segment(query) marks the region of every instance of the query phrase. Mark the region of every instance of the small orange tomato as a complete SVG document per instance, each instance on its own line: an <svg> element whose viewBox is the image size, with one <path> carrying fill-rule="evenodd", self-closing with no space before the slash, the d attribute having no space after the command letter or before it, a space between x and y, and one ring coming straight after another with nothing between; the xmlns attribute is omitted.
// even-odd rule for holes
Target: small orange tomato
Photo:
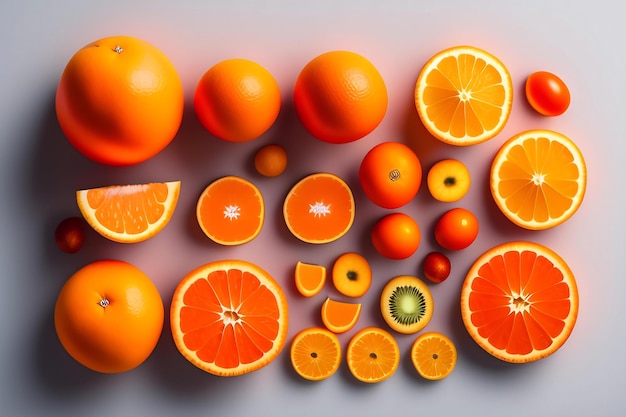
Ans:
<svg viewBox="0 0 626 417"><path fill-rule="evenodd" d="M437 222L435 228L435 238L438 244L446 249L453 250L460 250L465 248L472 244L478 235L479 227L477 218L469 210L462 208L455 208L448 211L441 216Z"/></svg>
<svg viewBox="0 0 626 417"><path fill-rule="evenodd" d="M419 246L421 238L420 230L418 225L412 217L404 213L392 213L383 217L376 222L371 232L371 240L374 247L379 254L387 258L397 260L406 259L415 253Z"/></svg>

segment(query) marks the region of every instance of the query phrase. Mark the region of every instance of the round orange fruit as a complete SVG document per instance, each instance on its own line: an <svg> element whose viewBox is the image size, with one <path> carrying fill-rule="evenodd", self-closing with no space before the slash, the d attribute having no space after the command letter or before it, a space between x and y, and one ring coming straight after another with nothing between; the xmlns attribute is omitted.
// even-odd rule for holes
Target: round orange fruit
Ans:
<svg viewBox="0 0 626 417"><path fill-rule="evenodd" d="M303 68L298 77L294 89L294 103L297 114L305 128L315 137L323 141L336 144L353 142L371 133L382 121L386 113L388 102L387 90L383 78L374 65L364 57L356 53L348 51L330 51L322 54L313 59Z"/></svg>
<svg viewBox="0 0 626 417"><path fill-rule="evenodd" d="M162 51L145 41L127 36L115 36L101 39L91 43L78 50L66 65L57 87L55 102L57 119L64 134L68 140L80 153L99 163L118 166L131 165L146 161L161 151L174 139L181 125L184 103L183 86L174 65Z"/></svg>
<svg viewBox="0 0 626 417"><path fill-rule="evenodd" d="M79 363L95 371L105 373L115 373L124 372L137 367L147 359L154 349L162 332L164 316L164 307L158 290L149 278L138 268L126 262L115 260L100 260L91 263L78 270L66 281L59 294L55 305L54 318L55 326L58 337L65 350Z"/></svg>
<svg viewBox="0 0 626 417"><path fill-rule="evenodd" d="M413 255L417 250L421 241L421 234L419 226L413 218L405 213L398 212L388 214L376 221L371 231L371 241L374 247L379 254L389 259L400 260L405 259Z"/></svg>

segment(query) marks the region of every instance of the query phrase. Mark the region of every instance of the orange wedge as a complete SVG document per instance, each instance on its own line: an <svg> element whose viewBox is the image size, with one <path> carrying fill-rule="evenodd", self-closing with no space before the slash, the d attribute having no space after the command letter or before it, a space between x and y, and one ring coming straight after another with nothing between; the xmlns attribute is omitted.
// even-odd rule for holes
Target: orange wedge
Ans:
<svg viewBox="0 0 626 417"><path fill-rule="evenodd" d="M411 360L418 373L423 377L429 380L438 380L447 377L453 370L456 364L457 358L457 353L456 348L452 341L446 336L438 332L427 332L416 338L411 348Z"/></svg>
<svg viewBox="0 0 626 417"><path fill-rule="evenodd" d="M557 132L546 130L531 130L517 134L503 144L493 160L490 178L491 193L498 207L507 218L520 227L532 230L543 230L559 225L571 217L579 209L585 194L587 174L585 161L578 147L567 137Z"/></svg>
<svg viewBox="0 0 626 417"><path fill-rule="evenodd" d="M295 268L295 285L300 294L306 297L311 297L317 295L322 289L326 280L326 268L323 266L315 264L306 263L298 261Z"/></svg>
<svg viewBox="0 0 626 417"><path fill-rule="evenodd" d="M176 207L180 192L180 181L153 183L130 185L117 185L81 190L76 192L77 203L81 213L89 225L101 235L113 241L124 243L133 243L143 241L155 235L162 230L170 220Z"/></svg>
<svg viewBox="0 0 626 417"><path fill-rule="evenodd" d="M335 334L324 328L315 327L302 330L293 338L290 353L291 362L294 369L300 376L308 380L317 381L325 379L333 375L337 370L341 362L341 349L339 341Z"/></svg>
<svg viewBox="0 0 626 417"><path fill-rule="evenodd" d="M376 383L387 379L395 373L399 365L400 359L400 352L398 344L394 337L388 332L382 329L375 327L368 327L361 330L353 336L348 345L346 353L346 358L348 367L353 376L359 381L367 383Z"/></svg>
<svg viewBox="0 0 626 417"><path fill-rule="evenodd" d="M264 221L265 210L263 198L258 188L248 180L237 176L227 176L215 180L203 190L197 202L196 215L198 222L203 232L214 242L224 245L241 245L254 239L261 231Z"/></svg>
<svg viewBox="0 0 626 417"><path fill-rule="evenodd" d="M353 303L343 302L332 299L329 297L324 302L321 309L321 316L323 324L331 331L337 334L346 332L352 329L358 321L361 311L361 303Z"/></svg>
<svg viewBox="0 0 626 417"><path fill-rule="evenodd" d="M434 136L445 143L462 146L480 143L491 139L503 129L509 117L512 105L513 87L509 72L500 60L486 51L470 46L457 46L442 51L436 54L425 64L418 77L415 89L415 104L419 115L425 127Z"/></svg>

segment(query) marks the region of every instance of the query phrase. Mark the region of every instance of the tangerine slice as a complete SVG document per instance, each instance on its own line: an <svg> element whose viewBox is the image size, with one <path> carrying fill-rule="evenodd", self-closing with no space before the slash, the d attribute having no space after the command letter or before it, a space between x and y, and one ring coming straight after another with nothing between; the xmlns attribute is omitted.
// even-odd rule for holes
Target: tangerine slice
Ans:
<svg viewBox="0 0 626 417"><path fill-rule="evenodd" d="M398 344L394 337L388 332L382 329L375 327L366 327L355 334L350 341L347 348L346 357L348 367L353 376L359 381L367 383L376 383L387 379L395 373L398 367L400 360L400 352Z"/></svg>
<svg viewBox="0 0 626 417"><path fill-rule="evenodd" d="M573 273L562 258L552 250L537 243L519 241L501 244L488 250L476 260L470 269L463 284L461 294L461 311L464 324L471 337L486 351L495 357L507 362L522 363L539 360L552 354L564 344L572 332L577 318L579 299L577 287Z"/></svg>
<svg viewBox="0 0 626 417"><path fill-rule="evenodd" d="M176 207L180 192L180 180L171 182L126 185L116 185L80 190L76 192L77 203L80 211L87 222L96 232L111 240L122 243L136 243L152 237L161 231L170 220Z"/></svg>
<svg viewBox="0 0 626 417"><path fill-rule="evenodd" d="M182 279L175 290L170 309L170 320L173 339L180 353L190 362L206 372L220 376L235 376L255 371L265 366L275 359L281 351L286 340L288 323L288 306L283 290L270 274L258 266L242 260L223 260L208 263L193 270Z"/></svg>
<svg viewBox="0 0 626 417"><path fill-rule="evenodd" d="M346 332L350 330L355 326L359 319L362 307L360 303L352 303L335 300L328 297L322 305L321 312L322 321L329 330L337 334Z"/></svg>
<svg viewBox="0 0 626 417"><path fill-rule="evenodd" d="M283 207L284 218L288 228L293 235L304 242L316 244L328 243L336 240L345 235L352 226L355 215L355 203L351 189L342 179L332 173L316 173L305 177L293 186L286 196Z"/></svg>
<svg viewBox="0 0 626 417"><path fill-rule="evenodd" d="M326 267L319 265L306 263L299 261L296 263L295 274L295 285L300 294L306 297L311 297L316 295L321 292L326 280Z"/></svg>
<svg viewBox="0 0 626 417"><path fill-rule="evenodd" d="M457 358L457 351L452 341L446 336L438 332L427 332L416 338L411 348L411 360L418 373L423 377L429 380L438 380L447 377L453 370L456 364Z"/></svg>
<svg viewBox="0 0 626 417"><path fill-rule="evenodd" d="M215 242L224 245L240 245L251 241L259 234L263 226L265 213L264 202L261 192L254 184L243 178L236 176L225 176L214 181L205 188L198 199L196 210L196 216L199 224L205 235Z"/></svg>
<svg viewBox="0 0 626 417"><path fill-rule="evenodd" d="M292 342L290 353L291 362L294 369L300 376L308 380L317 381L325 379L333 375L337 370L341 362L341 350L339 340L335 334L326 329L318 327L303 329L295 336Z"/></svg>

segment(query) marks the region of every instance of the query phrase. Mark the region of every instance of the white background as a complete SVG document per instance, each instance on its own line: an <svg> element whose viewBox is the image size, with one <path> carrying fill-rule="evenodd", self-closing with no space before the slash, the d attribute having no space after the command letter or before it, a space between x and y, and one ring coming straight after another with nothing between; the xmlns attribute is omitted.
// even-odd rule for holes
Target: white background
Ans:
<svg viewBox="0 0 626 417"><path fill-rule="evenodd" d="M61 416L164 415L241 416L406 415L561 416L621 416L626 403L623 385L625 332L624 295L624 187L622 183L625 152L624 104L626 71L624 9L609 1L346 1L127 1L9 1L0 3L0 38L2 42L0 73L0 235L0 404L6 416ZM461 204L475 212L482 224L478 240L468 249L451 255L454 272L447 282L432 287L436 302L435 317L427 329L448 333L459 349L458 366L449 378L432 384L418 378L406 355L413 337L397 337L403 353L400 369L390 380L371 386L356 382L343 364L337 375L320 383L304 382L291 371L287 348L272 364L250 375L228 379L213 377L193 367L177 353L167 326L153 355L141 367L121 375L100 375L72 361L56 339L52 316L56 296L66 278L87 262L108 257L126 260L142 268L157 283L167 309L175 284L188 271L215 258L238 257L259 263L283 283L291 304L290 337L303 327L319 324L318 309L325 295L335 295L330 287L317 299L303 300L293 290L290 273L297 259L330 265L345 250L362 251L371 261L376 279L364 302L364 313L359 326L382 324L375 302L385 280L399 273L419 274L420 259L435 246L431 235L435 218L451 206L432 201L424 187L405 210L419 221L423 236L419 251L408 260L391 262L376 256L366 235L373 221L386 211L372 206L360 191L354 172L365 151L384 139L410 143L426 168L442 157L456 157L467 163L473 175L473 188ZM97 165L79 155L65 140L56 121L53 102L58 77L73 53L85 44L108 35L134 35L155 44L172 59L184 83L188 105L180 134L162 154L139 166L117 169ZM486 354L466 334L458 310L458 295L465 272L480 253L499 242L518 239L532 240L552 247L567 261L577 277L581 300L578 322L567 344L553 356L532 364L511 366ZM413 87L422 64L441 48L465 43L491 51L507 65L514 80L515 94L512 116L503 133L486 144L460 149L437 143L420 125L412 103ZM487 172L498 145L516 132L531 128L550 128L572 137L588 161L589 181L585 201L574 217L554 230L530 233L510 225L495 208L487 189ZM374 133L358 142L341 146L324 144L310 137L300 126L291 105L291 91L299 70L318 53L345 48L364 55L376 65L387 83L390 101L386 118ZM78 214L73 191L94 186L182 179L182 195L172 222L155 238L134 246L115 244L88 232L85 248L75 256L61 253L52 242L55 225L64 217ZM263 137L246 144L226 144L202 131L190 105L196 82L211 65L232 56L256 60L272 72L282 88L283 110L276 125ZM356 225L345 237L329 245L309 246L290 237L279 214L282 199L292 183L307 173L326 170L341 175L352 187L358 204ZM266 198L268 218L257 240L236 248L219 248L201 235L192 214L196 198L209 181L225 174L242 174L257 184ZM563 116L548 119L531 112L521 89L526 76L537 69L558 73L571 88L572 106ZM250 166L255 148L270 142L282 143L289 152L290 166L282 177L261 179ZM350 333L339 338L345 347Z"/></svg>

